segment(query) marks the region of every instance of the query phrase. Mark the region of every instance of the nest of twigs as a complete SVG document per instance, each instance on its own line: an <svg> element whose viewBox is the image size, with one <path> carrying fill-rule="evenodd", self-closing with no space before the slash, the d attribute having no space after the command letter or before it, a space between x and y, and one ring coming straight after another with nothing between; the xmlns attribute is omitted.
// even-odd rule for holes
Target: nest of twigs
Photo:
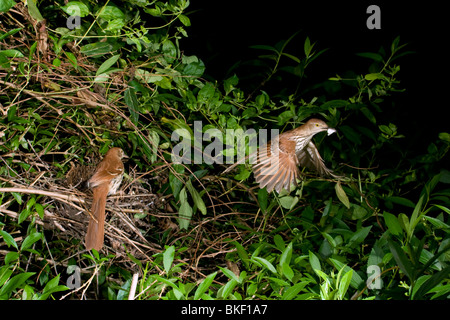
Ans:
<svg viewBox="0 0 450 320"><path fill-rule="evenodd" d="M0 192L13 192L21 194L23 199L26 199L25 195L34 195L39 196L39 203L45 208L43 218L36 214L36 223L44 226L45 230L59 230L58 237L67 241L78 240L83 241L87 227L92 199L92 192L84 186L94 170L96 166L73 165L64 178L59 179L51 176L56 176L55 172L39 170L32 177L24 173L15 178L0 177L0 179L12 187L0 188ZM146 238L146 234L154 228L147 218L148 215L162 216L158 209L161 205L161 199L144 186L151 186L149 182L137 177L135 172L130 172L125 180L119 193L108 198L106 209L108 213L105 228L105 237L106 251L117 254L128 251L140 259L159 251L159 246L151 243ZM51 164L45 162L36 154L14 154L14 159L26 158L26 162L36 168L43 167L51 169ZM6 209L8 202L2 205L2 212L17 220L20 213ZM30 177L34 181L29 185ZM4 159L12 155L4 155Z"/></svg>

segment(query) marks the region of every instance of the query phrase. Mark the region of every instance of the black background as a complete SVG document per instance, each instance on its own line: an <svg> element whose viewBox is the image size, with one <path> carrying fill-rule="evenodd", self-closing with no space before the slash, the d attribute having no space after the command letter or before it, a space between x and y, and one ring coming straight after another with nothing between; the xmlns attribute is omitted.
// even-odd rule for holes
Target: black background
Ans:
<svg viewBox="0 0 450 320"><path fill-rule="evenodd" d="M227 78L227 71L238 61L256 57L261 53L248 47L252 45L273 45L282 40L286 40L297 31L301 31L290 46L288 52L301 54L304 38L308 36L318 49L329 49L308 67L308 75L316 76L319 82L347 70L353 70L360 74L368 73L369 60L354 55L359 52L377 52L381 45L388 50L395 37L400 36L401 43L409 43L405 50L416 52L395 61L402 67L398 77L406 91L396 96L395 110L384 110L392 113L393 122L399 127L399 133L406 135L409 142L416 145L419 152L426 152L427 143L435 141L439 132L449 132L448 115L447 83L448 67L446 50L448 27L444 4L439 5L406 1L319 1L315 2L278 0L274 1L236 0L220 1L192 0L189 9L192 26L187 29L189 37L183 40L181 47L187 55L196 55L206 63L206 74L219 81ZM370 4L378 5L381 10L381 30L369 30L365 24L370 14L365 12Z"/></svg>

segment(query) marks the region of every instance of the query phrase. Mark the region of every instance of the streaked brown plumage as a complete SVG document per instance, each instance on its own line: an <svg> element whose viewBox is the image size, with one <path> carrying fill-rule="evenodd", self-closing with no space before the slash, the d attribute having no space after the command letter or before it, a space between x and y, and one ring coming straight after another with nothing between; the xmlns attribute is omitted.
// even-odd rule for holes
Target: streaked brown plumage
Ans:
<svg viewBox="0 0 450 320"><path fill-rule="evenodd" d="M107 196L115 193L121 184L124 172L124 166L121 159L125 156L122 149L116 147L109 149L102 161L98 165L94 174L88 182L89 187L93 188L93 200L91 213L95 219L91 217L89 223L85 239L85 245L87 250L95 249L98 251L102 248L104 240L105 209Z"/></svg>
<svg viewBox="0 0 450 320"><path fill-rule="evenodd" d="M250 161L253 165L253 170L256 182L260 184L260 188L266 187L268 192L275 190L280 193L282 189L290 190L292 184L297 186L297 181L300 177L300 173L299 166L314 170L321 176L328 175L334 177L339 177L326 167L323 160L314 144L311 140L314 135L323 131L327 131L329 136L337 130L329 127L324 121L317 119L310 119L303 125L295 129L285 132L274 138L265 145L260 147L255 153L249 156ZM226 169L224 173L230 171L237 165L245 162L246 157Z"/></svg>

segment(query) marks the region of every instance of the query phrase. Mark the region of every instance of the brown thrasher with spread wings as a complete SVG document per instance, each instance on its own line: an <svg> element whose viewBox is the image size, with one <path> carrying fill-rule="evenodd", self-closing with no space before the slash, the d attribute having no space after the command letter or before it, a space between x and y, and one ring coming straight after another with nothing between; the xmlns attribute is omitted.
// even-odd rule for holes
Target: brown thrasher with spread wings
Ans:
<svg viewBox="0 0 450 320"><path fill-rule="evenodd" d="M122 181L124 173L124 166L121 159L126 156L125 155L122 149L117 147L114 147L109 150L97 167L95 172L88 182L88 186L93 188L93 200L91 213L92 213L89 223L87 233L85 239L85 245L87 250L95 249L98 251L102 248L104 240L105 209L107 196L116 192Z"/></svg>
<svg viewBox="0 0 450 320"><path fill-rule="evenodd" d="M324 162L312 140L313 135L326 130L329 135L337 131L329 127L324 121L317 119L310 119L303 125L295 129L285 132L274 138L265 145L261 147L254 153L247 157L240 160L225 170L224 173L229 171L239 164L244 163L247 158L250 158L250 163L253 164L253 170L256 182L260 184L260 188L266 187L268 192L276 190L279 194L283 188L290 192L291 185L297 185L297 181L300 177L300 173L299 166L314 170L322 176L327 175L337 178L338 176L325 166Z"/></svg>

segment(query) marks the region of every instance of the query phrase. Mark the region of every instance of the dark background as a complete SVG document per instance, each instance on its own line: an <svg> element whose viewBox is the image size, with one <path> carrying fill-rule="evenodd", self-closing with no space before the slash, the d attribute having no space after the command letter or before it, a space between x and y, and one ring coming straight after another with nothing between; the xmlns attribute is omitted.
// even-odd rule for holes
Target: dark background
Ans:
<svg viewBox="0 0 450 320"><path fill-rule="evenodd" d="M396 99L395 110L387 110L382 106L386 113L392 112L393 121L398 127L399 133L407 135L408 140L424 152L429 143L436 140L439 132L449 132L447 109L447 81L448 68L446 46L448 29L445 6L441 6L407 1L317 1L295 1L279 0L275 1L235 0L222 1L192 0L189 9L192 26L187 29L189 37L182 42L182 47L187 55L196 55L206 63L206 74L219 81L228 77L227 72L237 61L255 58L262 52L248 48L252 45L273 45L282 40L286 40L297 31L301 31L290 45L288 52L301 55L304 40L307 35L319 50L328 48L328 50L308 67L307 74L314 77L319 82L348 70L352 70L359 74L366 74L371 61L354 55L359 52L376 52L383 45L388 51L395 37L401 36L401 43L409 43L405 50L416 52L396 61L402 68L397 76L406 91L391 99ZM381 10L381 30L369 30L366 26L366 20L370 15L366 13L367 7L372 4L378 5Z"/></svg>

